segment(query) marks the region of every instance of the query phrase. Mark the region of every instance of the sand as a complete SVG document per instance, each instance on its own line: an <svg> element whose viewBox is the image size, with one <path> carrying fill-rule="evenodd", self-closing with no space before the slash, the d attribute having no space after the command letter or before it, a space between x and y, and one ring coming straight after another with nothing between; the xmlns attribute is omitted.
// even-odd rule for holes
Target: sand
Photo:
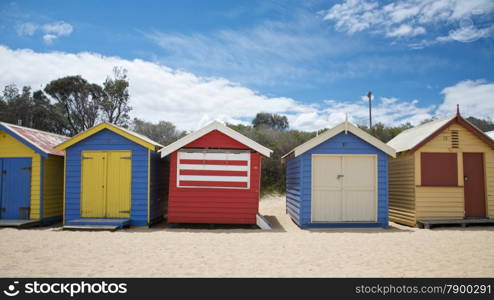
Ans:
<svg viewBox="0 0 494 300"><path fill-rule="evenodd" d="M283 196L273 196L262 199L260 211L269 217L275 226L270 232L257 229L222 228L211 229L206 226L189 228L167 228L164 224L153 228L138 228L109 232L62 231L58 226L20 230L7 228L0 230L0 277L7 277L324 277L494 277L494 227L451 227L429 230L412 228L391 223L389 229L344 229L300 230L285 213Z"/></svg>

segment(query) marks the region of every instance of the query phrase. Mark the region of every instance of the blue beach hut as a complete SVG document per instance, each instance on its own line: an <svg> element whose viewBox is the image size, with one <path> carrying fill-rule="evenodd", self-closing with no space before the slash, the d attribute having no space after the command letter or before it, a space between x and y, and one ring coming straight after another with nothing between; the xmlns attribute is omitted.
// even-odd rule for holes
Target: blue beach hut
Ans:
<svg viewBox="0 0 494 300"><path fill-rule="evenodd" d="M286 210L295 223L302 228L353 227L388 227L388 156L395 157L395 150L359 128L348 122L344 122L330 129L301 145L295 148L283 157L286 163Z"/></svg>
<svg viewBox="0 0 494 300"><path fill-rule="evenodd" d="M57 151L65 151L65 168L64 217L64 228L96 228L109 229L127 226L148 226L163 218L166 197L167 179L165 167L166 160L161 160L158 151L162 146L146 137L121 127L108 123L102 123L75 136L56 147Z"/></svg>

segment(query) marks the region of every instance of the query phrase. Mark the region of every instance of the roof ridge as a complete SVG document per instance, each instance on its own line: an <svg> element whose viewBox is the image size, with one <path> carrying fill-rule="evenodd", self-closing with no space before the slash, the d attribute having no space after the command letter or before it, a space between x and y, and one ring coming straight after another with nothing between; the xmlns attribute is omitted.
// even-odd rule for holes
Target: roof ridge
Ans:
<svg viewBox="0 0 494 300"><path fill-rule="evenodd" d="M0 123L5 125L9 127L15 127L30 130L42 133L51 134L49 135L54 135L66 138L70 138L71 137L67 136L51 132L38 129L33 128L20 125L18 125L6 122L0 122Z"/></svg>
<svg viewBox="0 0 494 300"><path fill-rule="evenodd" d="M411 131L415 129L419 129L423 127L423 126L430 125L430 124L446 120L447 119L451 119L457 116L455 115L447 115L449 116L445 116L435 119L431 120L431 121L414 126L411 128L405 129L407 130L402 131L402 133L404 132Z"/></svg>

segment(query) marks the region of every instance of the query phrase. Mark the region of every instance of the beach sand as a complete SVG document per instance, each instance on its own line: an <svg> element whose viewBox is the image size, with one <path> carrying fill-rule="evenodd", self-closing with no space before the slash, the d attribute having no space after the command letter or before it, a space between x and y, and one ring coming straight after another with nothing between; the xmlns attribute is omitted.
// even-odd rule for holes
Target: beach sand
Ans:
<svg viewBox="0 0 494 300"><path fill-rule="evenodd" d="M134 228L110 232L63 231L57 226L20 230L8 228L0 229L0 277L7 277L494 277L494 227L448 227L429 230L412 228L391 223L389 229L342 229L300 230L285 213L283 196L269 196L260 201L260 212L268 217L274 224L274 229L268 232L256 229L220 226L213 230L207 226L197 226L170 228L163 224L150 228Z"/></svg>

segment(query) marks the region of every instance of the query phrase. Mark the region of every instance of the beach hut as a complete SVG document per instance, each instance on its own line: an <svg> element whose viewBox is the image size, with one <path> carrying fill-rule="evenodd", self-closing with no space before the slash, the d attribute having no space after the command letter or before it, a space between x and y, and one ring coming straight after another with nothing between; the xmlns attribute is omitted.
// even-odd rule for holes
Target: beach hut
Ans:
<svg viewBox="0 0 494 300"><path fill-rule="evenodd" d="M344 122L330 129L301 145L295 148L283 157L286 164L286 210L295 223L302 228L354 227L388 227L388 156L395 157L395 150L364 131L348 122Z"/></svg>
<svg viewBox="0 0 494 300"><path fill-rule="evenodd" d="M63 201L63 153L54 150L54 146L66 140L68 137L16 125L0 122L0 226L19 226L50 223L61 219Z"/></svg>
<svg viewBox="0 0 494 300"><path fill-rule="evenodd" d="M148 138L124 128L108 123L102 123L75 136L56 147L56 151L65 151L65 177L64 228L91 228L97 226L110 229L128 226L147 226L163 218L163 209L166 198L166 167L157 152L162 146Z"/></svg>
<svg viewBox="0 0 494 300"><path fill-rule="evenodd" d="M387 144L397 150L397 158L390 161L390 220L396 222L412 226L423 225L427 227L431 225L450 222L464 224L494 217L494 141L469 122L462 117L458 111L456 115L435 120L402 132Z"/></svg>
<svg viewBox="0 0 494 300"><path fill-rule="evenodd" d="M160 150L162 157L170 157L170 176L168 206L168 223L174 223L244 224L256 224L260 194L261 158L270 156L271 150L257 143L219 122L215 121L207 126L184 137Z"/></svg>

